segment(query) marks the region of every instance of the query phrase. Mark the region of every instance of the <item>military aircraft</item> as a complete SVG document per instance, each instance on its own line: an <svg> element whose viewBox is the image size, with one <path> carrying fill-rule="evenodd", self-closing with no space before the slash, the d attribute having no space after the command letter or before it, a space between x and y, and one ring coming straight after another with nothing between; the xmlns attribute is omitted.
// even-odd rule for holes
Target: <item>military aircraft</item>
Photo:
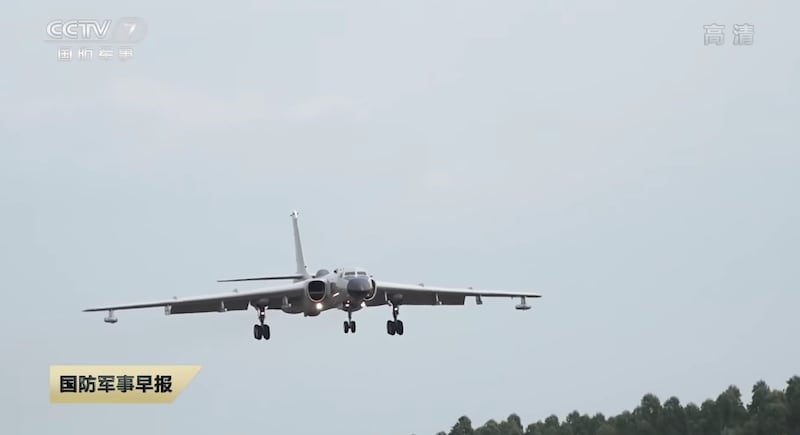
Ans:
<svg viewBox="0 0 800 435"><path fill-rule="evenodd" d="M114 312L118 310L164 307L166 315L193 313L242 311L252 307L257 310L259 323L253 326L254 339L270 339L270 326L265 324L266 310L280 310L285 313L315 316L326 310L337 309L347 312L347 320L343 324L344 333L356 333L356 323L352 318L354 312L364 308L387 305L391 306L393 319L386 322L386 330L389 335L404 335L404 323L398 319L400 305L464 305L467 296L474 297L477 304L482 304L482 297L508 297L521 299L516 310L528 310L527 298L540 298L541 294L526 292L486 290L477 290L470 288L450 288L396 283L377 280L362 267L337 268L332 273L324 269L318 270L313 276L308 273L303 253L298 223L298 212L294 210L291 214L293 224L296 272L289 275L221 280L217 282L235 282L277 280L292 280L292 284L246 291L233 290L229 293L152 302L110 306L87 309L83 312L108 311L104 321L112 324L117 322Z"/></svg>

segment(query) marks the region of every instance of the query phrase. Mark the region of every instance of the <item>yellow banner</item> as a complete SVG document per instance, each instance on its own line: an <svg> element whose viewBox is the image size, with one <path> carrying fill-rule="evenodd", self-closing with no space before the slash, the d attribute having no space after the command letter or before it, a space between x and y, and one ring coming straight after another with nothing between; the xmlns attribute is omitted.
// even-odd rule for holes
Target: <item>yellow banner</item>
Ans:
<svg viewBox="0 0 800 435"><path fill-rule="evenodd" d="M122 366L111 365L99 366L53 365L50 369L50 403L172 403L185 388L200 370L201 366L182 365L168 366L164 365Z"/></svg>

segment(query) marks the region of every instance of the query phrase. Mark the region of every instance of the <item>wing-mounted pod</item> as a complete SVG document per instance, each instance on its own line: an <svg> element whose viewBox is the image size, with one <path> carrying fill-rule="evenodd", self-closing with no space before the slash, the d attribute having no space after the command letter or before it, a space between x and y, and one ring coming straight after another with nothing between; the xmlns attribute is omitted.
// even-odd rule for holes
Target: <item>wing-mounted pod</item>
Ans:
<svg viewBox="0 0 800 435"><path fill-rule="evenodd" d="M303 307L304 305L303 303L295 304L293 300L292 300L287 296L283 296L281 299L281 303L280 308L284 313L291 314L298 314L304 311Z"/></svg>
<svg viewBox="0 0 800 435"><path fill-rule="evenodd" d="M107 317L103 319L105 323L109 323L112 324L117 323L118 319L114 314L114 310L109 310L108 313Z"/></svg>

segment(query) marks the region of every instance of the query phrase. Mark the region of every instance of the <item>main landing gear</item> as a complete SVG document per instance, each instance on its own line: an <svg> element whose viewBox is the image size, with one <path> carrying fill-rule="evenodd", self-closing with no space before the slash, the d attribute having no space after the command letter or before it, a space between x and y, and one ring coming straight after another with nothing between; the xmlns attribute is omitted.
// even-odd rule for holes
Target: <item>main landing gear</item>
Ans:
<svg viewBox="0 0 800 435"><path fill-rule="evenodd" d="M265 340L269 340L270 336L270 329L268 325L264 323L265 317L265 307L258 307L259 311L258 318L259 316L259 323L254 325L253 331L255 340L259 340L263 338Z"/></svg>
<svg viewBox="0 0 800 435"><path fill-rule="evenodd" d="M392 312L394 320L388 320L386 326L388 335L403 335L404 329L402 321L397 319L399 312L399 306L393 304L393 312Z"/></svg>
<svg viewBox="0 0 800 435"><path fill-rule="evenodd" d="M346 334L350 332L355 333L356 331L356 323L352 318L352 311L348 310L348 320L343 322L343 327L345 335Z"/></svg>

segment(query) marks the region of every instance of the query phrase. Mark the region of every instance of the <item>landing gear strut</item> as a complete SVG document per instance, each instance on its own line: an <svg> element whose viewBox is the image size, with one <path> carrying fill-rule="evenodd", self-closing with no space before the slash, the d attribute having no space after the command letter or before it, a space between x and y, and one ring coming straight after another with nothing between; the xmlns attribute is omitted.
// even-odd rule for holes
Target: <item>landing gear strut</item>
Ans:
<svg viewBox="0 0 800 435"><path fill-rule="evenodd" d="M394 320L387 321L386 327L388 335L403 335L404 329L403 322L397 319L399 312L399 305L393 305L392 315Z"/></svg>
<svg viewBox="0 0 800 435"><path fill-rule="evenodd" d="M254 325L253 331L255 340L259 340L262 339L266 340L270 340L270 330L269 325L264 323L265 319L265 307L257 307L259 311L258 315L259 323Z"/></svg>
<svg viewBox="0 0 800 435"><path fill-rule="evenodd" d="M349 308L349 305L348 307L348 320L344 321L343 325L344 333L346 334L350 332L355 333L356 331L356 323L352 318L352 312Z"/></svg>

